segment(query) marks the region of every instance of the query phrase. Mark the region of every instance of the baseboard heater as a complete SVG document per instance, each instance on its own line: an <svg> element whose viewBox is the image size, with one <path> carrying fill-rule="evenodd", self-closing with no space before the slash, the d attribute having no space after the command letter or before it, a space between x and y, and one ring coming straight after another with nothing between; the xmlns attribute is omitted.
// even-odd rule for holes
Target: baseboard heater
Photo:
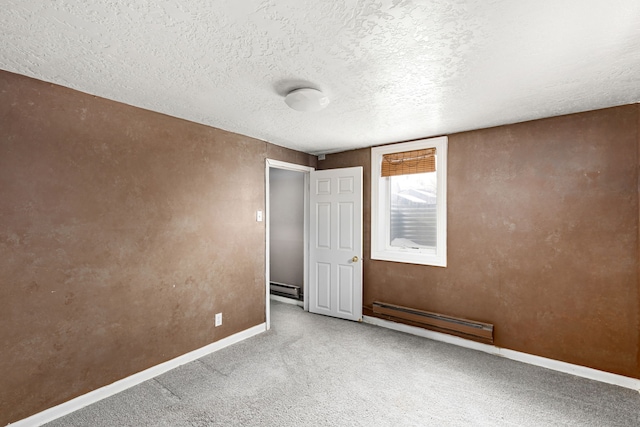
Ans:
<svg viewBox="0 0 640 427"><path fill-rule="evenodd" d="M270 290L272 294L279 295L299 299L301 298L300 286L295 285L291 285L271 282L270 285Z"/></svg>
<svg viewBox="0 0 640 427"><path fill-rule="evenodd" d="M441 332L452 334L461 337L492 344L493 342L493 325L449 316L381 302L373 302L373 312L390 318L387 320L392 320L396 319L405 321L410 324Z"/></svg>

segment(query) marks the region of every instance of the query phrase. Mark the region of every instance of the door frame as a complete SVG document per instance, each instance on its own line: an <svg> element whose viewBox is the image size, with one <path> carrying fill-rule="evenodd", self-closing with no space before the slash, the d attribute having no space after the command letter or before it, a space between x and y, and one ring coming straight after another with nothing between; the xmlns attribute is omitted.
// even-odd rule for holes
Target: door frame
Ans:
<svg viewBox="0 0 640 427"><path fill-rule="evenodd" d="M303 198L304 208L303 243L303 307L306 312L309 308L309 304L307 296L308 292L308 255L309 233L309 194L310 182L309 178L310 172L316 168L280 161L267 158L265 166L265 227L266 231L265 244L265 309L266 329L270 330L270 227L270 168L281 169L304 173L304 194Z"/></svg>

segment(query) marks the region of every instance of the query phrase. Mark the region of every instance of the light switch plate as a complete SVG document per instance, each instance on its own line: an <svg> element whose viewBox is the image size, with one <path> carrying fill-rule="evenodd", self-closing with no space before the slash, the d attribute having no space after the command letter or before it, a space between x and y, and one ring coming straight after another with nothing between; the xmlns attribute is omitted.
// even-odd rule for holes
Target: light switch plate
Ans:
<svg viewBox="0 0 640 427"><path fill-rule="evenodd" d="M263 221L263 211L258 210L256 214L256 218L257 222L259 222Z"/></svg>

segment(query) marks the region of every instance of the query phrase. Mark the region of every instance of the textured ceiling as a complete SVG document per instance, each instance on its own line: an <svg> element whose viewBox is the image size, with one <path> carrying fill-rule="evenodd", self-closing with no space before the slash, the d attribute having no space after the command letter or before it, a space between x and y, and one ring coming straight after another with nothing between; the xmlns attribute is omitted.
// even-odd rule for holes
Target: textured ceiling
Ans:
<svg viewBox="0 0 640 427"><path fill-rule="evenodd" d="M424 1L396 0L235 0L119 0L91 1L51 0L2 0L0 11L0 68L121 102L262 139L283 146L311 153L329 152L412 139L630 103L640 102L640 0ZM287 108L283 97L289 90L303 86L315 87L327 93L331 101L325 111L304 114Z"/></svg>

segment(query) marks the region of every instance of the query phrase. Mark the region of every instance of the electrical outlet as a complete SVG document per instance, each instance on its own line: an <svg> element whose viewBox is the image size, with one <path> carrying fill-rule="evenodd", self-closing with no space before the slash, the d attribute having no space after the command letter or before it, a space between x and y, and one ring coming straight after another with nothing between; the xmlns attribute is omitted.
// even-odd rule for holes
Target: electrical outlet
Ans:
<svg viewBox="0 0 640 427"><path fill-rule="evenodd" d="M215 327L221 326L222 324L222 313L219 313L215 314Z"/></svg>

